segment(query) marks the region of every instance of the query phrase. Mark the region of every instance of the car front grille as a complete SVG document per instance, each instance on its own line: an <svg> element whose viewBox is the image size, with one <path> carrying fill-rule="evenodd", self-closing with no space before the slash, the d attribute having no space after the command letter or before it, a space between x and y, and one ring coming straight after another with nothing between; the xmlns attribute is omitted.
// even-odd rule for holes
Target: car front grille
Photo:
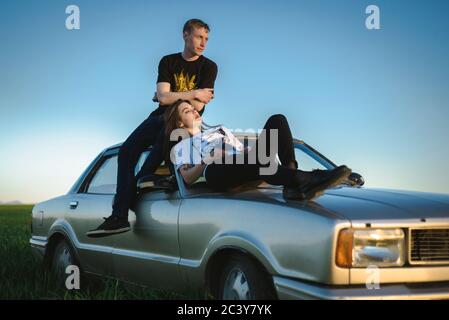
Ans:
<svg viewBox="0 0 449 320"><path fill-rule="evenodd" d="M409 243L410 255L410 264L449 264L449 228L441 228L437 229L410 229L410 239Z"/></svg>

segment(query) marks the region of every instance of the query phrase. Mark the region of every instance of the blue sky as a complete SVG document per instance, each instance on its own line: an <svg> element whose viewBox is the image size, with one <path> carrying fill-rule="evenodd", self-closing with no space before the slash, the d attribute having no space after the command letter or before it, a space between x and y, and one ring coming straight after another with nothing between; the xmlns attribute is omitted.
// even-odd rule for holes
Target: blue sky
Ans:
<svg viewBox="0 0 449 320"><path fill-rule="evenodd" d="M260 128L271 113L284 113L288 118L295 136L305 140L337 163L344 163L365 177L367 186L419 190L449 193L449 26L447 1L352 0L268 1L194 1L40 0L0 1L0 201L20 200L26 202L36 202L65 193L90 161L105 147L123 141L130 133L156 106L151 100L154 92L159 59L166 54L183 51L181 28L187 19L195 17L205 20L211 27L210 40L205 55L215 61L219 68L214 100L207 108L204 118L209 124L222 123L231 128ZM71 4L79 5L81 13L81 29L69 31L65 27L65 8ZM370 3L380 7L381 30L367 30L365 9Z"/></svg>

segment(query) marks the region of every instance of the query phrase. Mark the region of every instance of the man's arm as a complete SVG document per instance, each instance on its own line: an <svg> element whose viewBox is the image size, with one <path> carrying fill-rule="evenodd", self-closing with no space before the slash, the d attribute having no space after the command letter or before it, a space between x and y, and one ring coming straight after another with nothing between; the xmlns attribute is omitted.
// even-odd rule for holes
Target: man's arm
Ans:
<svg viewBox="0 0 449 320"><path fill-rule="evenodd" d="M183 92L174 92L170 91L171 87L170 83L165 82L157 83L157 91L156 96L161 105L170 105L180 99L185 100L189 100L198 112L205 106L213 97L213 89L199 89Z"/></svg>
<svg viewBox="0 0 449 320"><path fill-rule="evenodd" d="M206 104L201 102L197 100L190 100L191 105L196 109L196 111L200 112L202 109L203 111L203 109Z"/></svg>

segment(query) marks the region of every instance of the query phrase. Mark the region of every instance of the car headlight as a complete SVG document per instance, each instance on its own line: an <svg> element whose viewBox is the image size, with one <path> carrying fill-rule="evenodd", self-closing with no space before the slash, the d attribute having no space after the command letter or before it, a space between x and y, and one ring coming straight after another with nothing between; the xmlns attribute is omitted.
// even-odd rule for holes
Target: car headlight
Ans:
<svg viewBox="0 0 449 320"><path fill-rule="evenodd" d="M351 229L344 229L339 232L336 256L336 262L338 266L348 268L366 267L373 265L380 267L392 267L403 266L405 259L405 237L402 229L365 229L361 230Z"/></svg>

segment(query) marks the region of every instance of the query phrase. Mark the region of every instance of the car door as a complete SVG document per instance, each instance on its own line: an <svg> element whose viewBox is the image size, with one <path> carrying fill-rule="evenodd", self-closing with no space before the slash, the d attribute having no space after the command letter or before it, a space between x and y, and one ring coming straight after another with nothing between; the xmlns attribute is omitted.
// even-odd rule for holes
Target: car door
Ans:
<svg viewBox="0 0 449 320"><path fill-rule="evenodd" d="M74 242L80 257L82 266L86 271L101 274L112 275L114 270L112 258L111 254L113 249L114 243L113 237L91 238L86 236L86 232L97 227L104 221L102 217L108 217L112 211L112 204L115 194L117 174L117 151L111 151L105 153L96 163L86 177L77 193L70 194L66 218L72 227L75 235Z"/></svg>
<svg viewBox="0 0 449 320"><path fill-rule="evenodd" d="M168 193L163 190L147 190L138 194L135 211L129 211L129 220L131 227L131 232L115 235L115 246L113 252L113 259L115 267L116 276L121 279L129 281L148 285L152 287L169 288L177 288L180 284L178 265L180 257L178 239L178 217L181 200L178 191ZM168 175L168 170L165 166L161 166L156 173L161 175L161 171Z"/></svg>

